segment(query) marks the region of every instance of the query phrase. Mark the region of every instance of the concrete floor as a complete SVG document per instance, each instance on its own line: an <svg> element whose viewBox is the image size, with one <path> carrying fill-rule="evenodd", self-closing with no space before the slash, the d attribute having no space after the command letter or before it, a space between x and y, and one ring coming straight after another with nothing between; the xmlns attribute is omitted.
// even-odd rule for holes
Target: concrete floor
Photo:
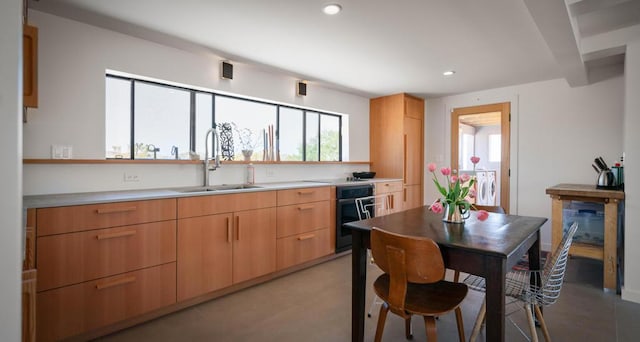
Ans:
<svg viewBox="0 0 640 342"><path fill-rule="evenodd" d="M350 341L350 314L351 256L347 255L323 264L148 322L99 339L106 342L133 341ZM602 292L602 263L586 259L572 258L569 262L567 274L560 298L556 304L545 309L545 318L552 338L556 341L619 341L640 341L640 325L635 322L640 315L640 304L622 301L618 295ZM477 292L471 291L462 306L467 339L483 297ZM458 341L454 314L448 314L437 321L438 336L440 341ZM404 325L402 320L390 313L387 319L383 341L404 341ZM375 307L372 318L367 318L365 324L365 341L372 341L375 331L379 307ZM422 317L413 317L414 341L426 341ZM527 341L507 319L506 333L508 341ZM525 312L519 311L510 316L523 330L527 331ZM369 265L368 280L370 285L380 271L374 266ZM372 290L367 292L367 304L372 302ZM538 329L538 337L543 340L542 332ZM484 341L484 331L478 339Z"/></svg>

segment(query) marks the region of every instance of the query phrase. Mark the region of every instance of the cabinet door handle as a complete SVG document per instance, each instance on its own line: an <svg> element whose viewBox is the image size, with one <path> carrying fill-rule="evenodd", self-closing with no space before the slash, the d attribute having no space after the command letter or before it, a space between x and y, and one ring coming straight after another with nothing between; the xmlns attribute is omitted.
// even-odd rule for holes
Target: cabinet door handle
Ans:
<svg viewBox="0 0 640 342"><path fill-rule="evenodd" d="M100 283L96 284L96 288L97 290L101 290L116 286L134 282L136 281L136 277L134 276L127 276L129 277L124 277L116 280L104 282L105 283Z"/></svg>
<svg viewBox="0 0 640 342"><path fill-rule="evenodd" d="M406 204L407 200L407 191L405 187L403 190L403 200Z"/></svg>
<svg viewBox="0 0 640 342"><path fill-rule="evenodd" d="M135 211L137 210L137 207L133 206L129 207L117 208L100 208L96 210L97 214L104 214L119 213Z"/></svg>
<svg viewBox="0 0 640 342"><path fill-rule="evenodd" d="M298 191L298 194L301 195L309 195L314 193L316 191L310 190L306 190L302 191Z"/></svg>
<svg viewBox="0 0 640 342"><path fill-rule="evenodd" d="M403 141L403 180L405 184L408 182L407 177L407 134L404 134Z"/></svg>
<svg viewBox="0 0 640 342"><path fill-rule="evenodd" d="M306 210L310 210L314 209L314 206L310 205L308 206L300 206L299 205L298 210L302 211Z"/></svg>
<svg viewBox="0 0 640 342"><path fill-rule="evenodd" d="M136 230L132 230L128 231L123 231L114 233L100 234L96 235L97 240L104 240L108 239L124 237L131 236L136 234Z"/></svg>
<svg viewBox="0 0 640 342"><path fill-rule="evenodd" d="M395 207L394 199L394 195L388 195L388 199L389 207L388 209L392 209L392 211Z"/></svg>
<svg viewBox="0 0 640 342"><path fill-rule="evenodd" d="M236 216L236 240L240 241L240 217L238 216Z"/></svg>
<svg viewBox="0 0 640 342"><path fill-rule="evenodd" d="M231 243L232 237L232 232L231 221L229 217L226 218L227 226L227 242L230 243Z"/></svg>
<svg viewBox="0 0 640 342"><path fill-rule="evenodd" d="M305 234L307 235L302 235L298 237L298 240L301 241L311 239L315 237L315 234Z"/></svg>

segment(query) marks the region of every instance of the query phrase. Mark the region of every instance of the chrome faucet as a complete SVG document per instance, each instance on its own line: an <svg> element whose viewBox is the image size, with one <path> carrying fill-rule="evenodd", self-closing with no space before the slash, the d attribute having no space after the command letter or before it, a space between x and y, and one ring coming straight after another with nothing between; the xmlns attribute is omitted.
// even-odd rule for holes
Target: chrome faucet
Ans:
<svg viewBox="0 0 640 342"><path fill-rule="evenodd" d="M209 186L209 171L215 170L220 167L219 142L219 138L217 130L215 127L208 129L205 135L205 146L204 169L204 186ZM213 133L212 140L214 157L213 158L214 162L212 167L210 164L209 154L207 141L211 133Z"/></svg>

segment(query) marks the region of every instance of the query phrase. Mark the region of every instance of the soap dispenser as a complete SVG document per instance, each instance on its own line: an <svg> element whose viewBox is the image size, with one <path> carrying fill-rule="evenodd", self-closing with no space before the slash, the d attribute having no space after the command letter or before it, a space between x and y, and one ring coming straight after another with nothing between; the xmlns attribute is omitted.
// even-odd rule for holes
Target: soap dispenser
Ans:
<svg viewBox="0 0 640 342"><path fill-rule="evenodd" d="M255 182L255 169L252 163L249 163L247 167L246 178L246 183L249 184L254 184Z"/></svg>

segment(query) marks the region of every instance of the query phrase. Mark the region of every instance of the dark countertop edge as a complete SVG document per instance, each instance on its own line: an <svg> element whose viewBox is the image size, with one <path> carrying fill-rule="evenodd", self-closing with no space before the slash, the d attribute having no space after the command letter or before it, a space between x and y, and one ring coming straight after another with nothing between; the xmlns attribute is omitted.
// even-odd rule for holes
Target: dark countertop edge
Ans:
<svg viewBox="0 0 640 342"><path fill-rule="evenodd" d="M468 246L464 246L463 248L470 251L476 251L506 258L509 258L509 256L520 248L521 244L519 244L509 253L489 251ZM351 229L356 230L370 232L371 229L368 227L362 224L369 220L364 220L358 221L349 222L342 225ZM527 216L515 215L509 215L512 216L517 216L521 218L530 219L540 221L538 227L538 231L549 219L542 217ZM443 245L449 247L456 248L460 248L460 245L450 244L436 241L439 245ZM530 233L534 234L535 232Z"/></svg>
<svg viewBox="0 0 640 342"><path fill-rule="evenodd" d="M141 189L133 190L109 191L51 194L35 195L23 196L23 207L27 209L36 208L56 207L95 204L115 202L120 202L174 198L202 196L213 196L218 195L266 191L272 191L312 187L319 187L349 185L396 181L403 181L400 179L375 178L367 181L350 182L337 180L329 181L297 181L270 183L256 183L260 188L237 189L231 190L222 190L206 192L181 192L180 190L199 187L197 186L190 186L171 188Z"/></svg>

